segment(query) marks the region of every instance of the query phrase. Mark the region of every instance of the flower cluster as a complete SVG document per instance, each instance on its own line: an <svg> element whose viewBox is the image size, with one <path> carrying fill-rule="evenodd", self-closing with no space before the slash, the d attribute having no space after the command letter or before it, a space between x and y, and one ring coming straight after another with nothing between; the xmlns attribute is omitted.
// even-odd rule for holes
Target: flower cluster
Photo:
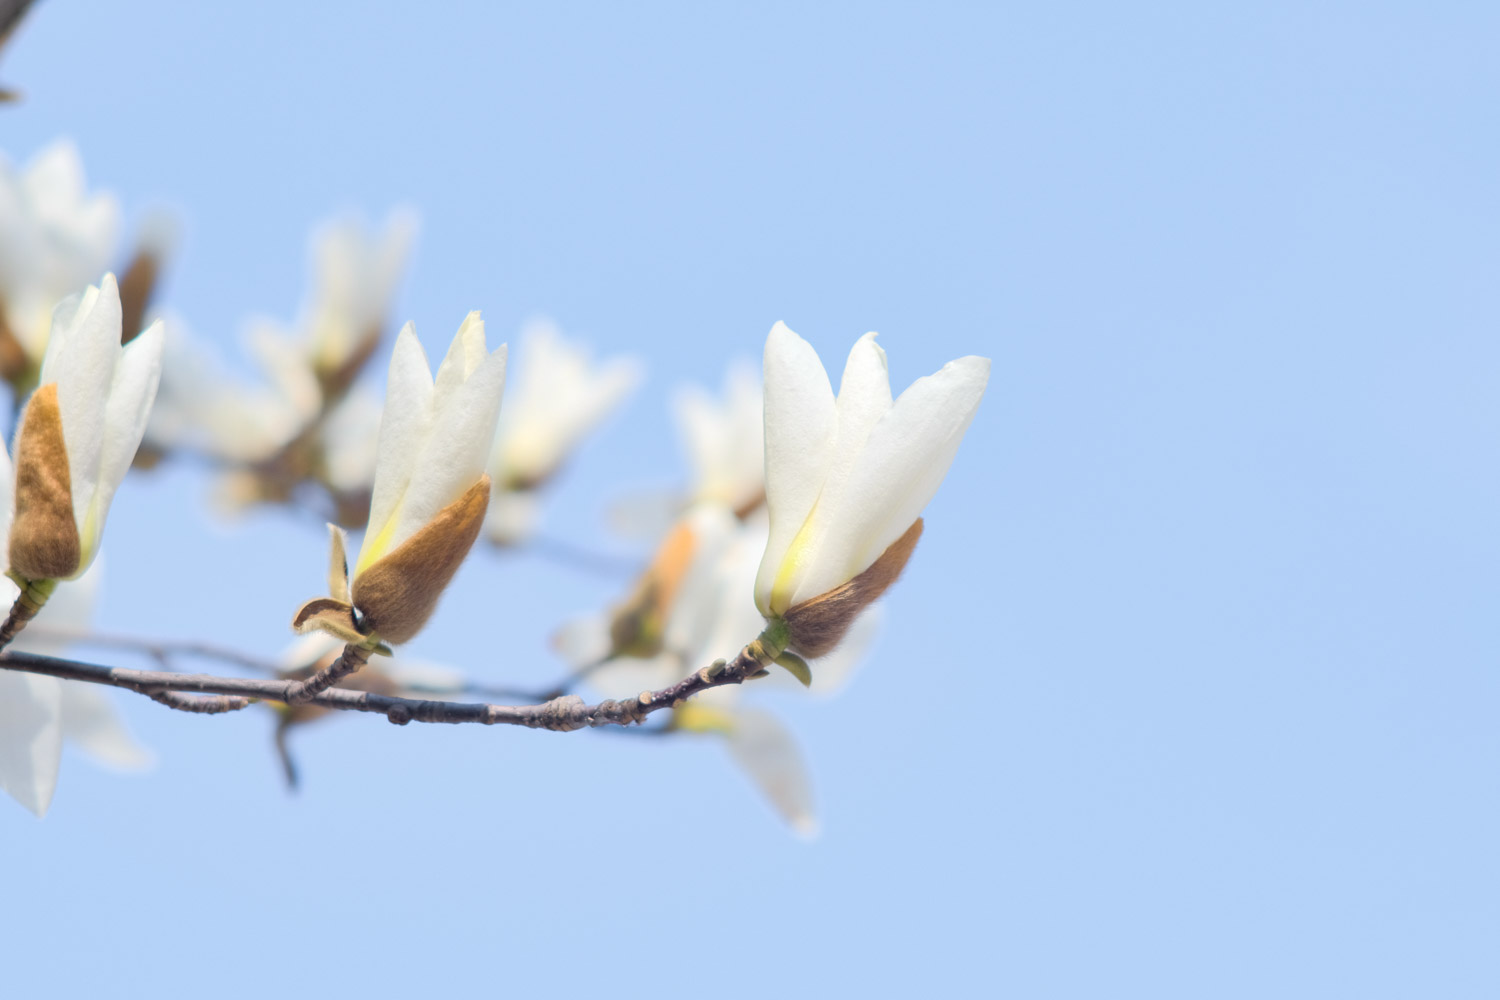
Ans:
<svg viewBox="0 0 1500 1000"><path fill-rule="evenodd" d="M59 144L18 173L0 161L0 370L20 404L13 446L0 452L0 533L12 592L0 647L58 653L66 639L29 622L75 632L86 625L111 501L129 471L194 453L220 466L220 496L231 503L315 504L329 516L328 592L296 610L291 626L302 633L276 689L277 741L289 779L296 779L284 744L288 729L326 713L332 685L382 696L420 689L431 699L462 696L465 684L449 673L414 682L413 665L370 667L367 660L417 638L479 537L509 549L534 539L543 495L588 435L641 383L641 365L630 357L596 360L545 322L526 328L518 353L518 379L507 394L507 347L490 350L479 312L466 315L435 372L410 322L394 338L383 397L359 381L380 347L416 226L410 213L396 213L378 235L349 222L325 228L314 242L314 287L293 330L259 321L247 340L264 378L252 386L229 378L171 314L144 321L169 239L145 237L123 282L103 270L114 248L119 209L107 194L87 195L75 151ZM663 733L709 737L724 747L790 825L807 834L818 824L806 765L789 730L746 695L776 683L831 694L843 686L871 645L879 616L867 612L908 565L923 528L922 514L947 472L987 387L988 359L960 357L893 398L884 353L871 332L853 344L837 395L813 347L779 322L766 338L761 377L743 365L730 369L721 398L693 386L677 390L673 404L692 480L657 512L666 526L642 572L610 608L562 628L555 644L576 671L559 692L584 683L601 695L671 709ZM48 808L65 737L116 766L138 766L148 758L126 735L95 691L0 662L0 787L38 815ZM690 700L652 700L652 693L729 659L741 664L729 685L708 672ZM244 700L187 704L188 710L243 708ZM345 528L364 529L351 567ZM776 679L745 691L737 682L765 675ZM137 688L162 697L160 678Z"/></svg>

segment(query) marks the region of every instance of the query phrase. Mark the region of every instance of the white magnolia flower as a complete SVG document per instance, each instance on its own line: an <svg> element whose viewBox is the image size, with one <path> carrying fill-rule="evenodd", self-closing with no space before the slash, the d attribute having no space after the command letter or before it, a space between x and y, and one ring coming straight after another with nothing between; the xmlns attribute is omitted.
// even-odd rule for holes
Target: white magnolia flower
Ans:
<svg viewBox="0 0 1500 1000"><path fill-rule="evenodd" d="M355 220L322 226L312 239L313 282L298 322L291 328L263 317L250 322L244 344L263 377L251 384L227 375L221 363L179 328L171 331L161 393L170 403L147 437L159 451L180 447L203 450L235 466L258 466L230 470L218 492L231 511L258 500L284 500L291 489L306 479L320 479L336 494L369 487L374 436L358 436L368 426L369 398L344 408L354 381L377 346L416 228L414 214L397 210L379 234L372 234Z"/></svg>
<svg viewBox="0 0 1500 1000"><path fill-rule="evenodd" d="M55 302L80 291L107 268L118 239L120 212L116 199L107 192L88 194L80 156L71 142L61 139L39 152L22 171L0 157L0 321L24 357L6 360L34 366L45 351ZM6 371L7 377L16 377L20 371Z"/></svg>
<svg viewBox="0 0 1500 1000"><path fill-rule="evenodd" d="M673 398L676 421L693 474L688 503L713 502L724 504L742 515L760 506L765 498L762 387L752 366L737 363L727 373L722 397L716 398L698 386L681 387Z"/></svg>
<svg viewBox="0 0 1500 1000"><path fill-rule="evenodd" d="M385 408L381 418L369 522L352 577L343 581L338 570L343 561L342 533L335 529L331 578L332 602L322 599L305 604L293 623L300 630L323 627L343 636L348 617L362 634L400 643L414 636L434 610L436 602L478 534L489 499L490 480L484 472L504 387L506 347L486 354L484 326L477 311L466 317L435 377L410 322L398 336L390 365Z"/></svg>
<svg viewBox="0 0 1500 1000"><path fill-rule="evenodd" d="M361 364L377 343L382 332L417 229L416 215L408 209L393 210L379 234L370 232L359 220L349 219L327 224L314 236L315 282L303 323L309 335L309 352L314 368L326 378L346 370L352 364Z"/></svg>
<svg viewBox="0 0 1500 1000"><path fill-rule="evenodd" d="M919 516L945 476L988 383L989 359L970 356L949 363L933 375L918 379L893 403L884 353L870 333L859 339L850 353L837 399L813 347L779 322L768 336L764 357L766 486L771 531L755 584L755 603L766 617L787 622L793 647L815 657L833 648L860 610L874 600L899 574L921 531Z"/></svg>
<svg viewBox="0 0 1500 1000"><path fill-rule="evenodd" d="M114 275L106 274L102 283L57 305L36 391L25 408L17 436L15 463L15 513L9 536L10 572L26 580L71 579L85 571L96 556L112 497L127 472L144 433L160 375L163 341L162 327L155 323L123 349L120 343L121 307Z"/></svg>
<svg viewBox="0 0 1500 1000"><path fill-rule="evenodd" d="M253 321L245 330L245 347L265 379L251 384L229 374L222 360L208 346L192 337L179 316L164 315L165 340L161 384L145 440L164 451L177 447L197 448L233 464L252 464L270 459L308 426L323 402L317 380L307 363L305 350L288 331L268 320Z"/></svg>
<svg viewBox="0 0 1500 1000"><path fill-rule="evenodd" d="M489 468L497 486L486 531L497 541L507 544L517 542L536 527L536 500L530 494L552 477L588 432L603 420L641 380L641 368L633 358L617 358L595 365L586 349L564 339L552 324L538 321L524 329L519 350L519 373L502 412Z"/></svg>
<svg viewBox="0 0 1500 1000"><path fill-rule="evenodd" d="M98 762L116 770L139 770L152 764L153 756L133 739L100 686L10 671L0 671L0 788L38 817L44 815L55 791L63 742L72 743ZM64 655L69 645L66 636L87 630L96 601L102 563L98 562L78 580L61 585L30 625L8 648L45 655ZM0 597L11 601L18 591L9 581L0 581ZM9 504L2 508L8 517Z"/></svg>

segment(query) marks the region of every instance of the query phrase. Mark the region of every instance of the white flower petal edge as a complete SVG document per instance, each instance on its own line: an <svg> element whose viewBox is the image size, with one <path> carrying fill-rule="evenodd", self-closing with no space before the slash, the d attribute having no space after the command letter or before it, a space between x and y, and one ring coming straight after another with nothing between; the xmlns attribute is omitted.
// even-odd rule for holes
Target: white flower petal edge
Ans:
<svg viewBox="0 0 1500 1000"><path fill-rule="evenodd" d="M770 594L781 562L817 502L837 437L837 407L825 371L812 346L779 321L770 331L764 353L764 383L765 473L770 531L756 586L756 602L762 613L771 614Z"/></svg>
<svg viewBox="0 0 1500 1000"><path fill-rule="evenodd" d="M755 587L757 607L771 618L836 588L867 568L914 523L944 478L987 385L990 360L971 356L952 361L933 375L919 379L892 403L884 354L869 333L855 342L835 401L821 363L808 343L779 323L768 338L765 355L767 500L772 529Z"/></svg>
<svg viewBox="0 0 1500 1000"><path fill-rule="evenodd" d="M66 740L101 764L118 771L141 771L155 764L155 755L136 741L124 724L107 695L99 687L85 683L63 681L61 685L61 726Z"/></svg>
<svg viewBox="0 0 1500 1000"><path fill-rule="evenodd" d="M314 365L325 371L337 369L361 348L362 341L380 332L418 230L418 216L410 209L396 208L377 232L351 217L326 223L313 235L312 246L315 274L311 296L304 310L304 323L311 337L308 352Z"/></svg>
<svg viewBox="0 0 1500 1000"><path fill-rule="evenodd" d="M61 682L54 678L0 670L0 788L39 818L45 814L54 793L60 763L62 739L61 708Z"/></svg>
<svg viewBox="0 0 1500 1000"><path fill-rule="evenodd" d="M60 681L61 726L64 742L75 746L98 763L118 771L135 771L145 769L154 763L154 754L137 742L126 727L104 688L79 681ZM105 560L101 557L78 579L61 584L38 614L32 627L22 632L9 648L48 656L66 656L72 645L69 635L87 631L93 618L103 580Z"/></svg>
<svg viewBox="0 0 1500 1000"><path fill-rule="evenodd" d="M107 273L100 285L64 300L54 310L51 338L41 368L39 384L57 383L59 413L68 455L74 515L81 546L81 560L73 577L83 574L96 556L111 500L129 468L142 439L160 379L164 334L160 321L153 323L126 347L120 345L121 307L115 275Z"/></svg>
<svg viewBox="0 0 1500 1000"><path fill-rule="evenodd" d="M743 709L733 713L731 727L727 735L727 745L730 755L763 793L775 809L799 836L810 839L817 836L820 830L811 784L801 752L792 736L774 716L758 709Z"/></svg>
<svg viewBox="0 0 1500 1000"><path fill-rule="evenodd" d="M553 475L586 434L596 426L639 384L644 371L634 358L616 358L596 363L584 347L568 340L548 321L533 321L523 330L518 359L518 381L503 412L490 464L498 495L507 489L534 487Z"/></svg>
<svg viewBox="0 0 1500 1000"><path fill-rule="evenodd" d="M0 670L0 788L38 817L45 814L55 789L61 754L61 682L53 678ZM14 476L10 459L4 448L0 448L0 537L8 536L13 512L13 492ZM10 594L15 588L5 581Z"/></svg>
<svg viewBox="0 0 1500 1000"><path fill-rule="evenodd" d="M434 380L412 324L408 323L398 335L389 372L386 403L381 420L369 524L356 565L355 577L414 534L483 475L504 388L506 357L505 345L486 355L484 324L476 311L464 320Z"/></svg>
<svg viewBox="0 0 1500 1000"><path fill-rule="evenodd" d="M4 307L5 319L31 361L40 360L47 344L53 307L59 299L85 287L93 277L105 270L116 246L120 212L114 197L106 192L87 193L82 162L75 145L65 139L54 142L36 154L23 170L17 170L0 154L0 306Z"/></svg>
<svg viewBox="0 0 1500 1000"><path fill-rule="evenodd" d="M721 502L741 513L759 504L764 499L763 392L758 373L747 363L735 363L726 375L722 396L716 398L697 385L681 386L673 395L674 418L693 473L688 502Z"/></svg>

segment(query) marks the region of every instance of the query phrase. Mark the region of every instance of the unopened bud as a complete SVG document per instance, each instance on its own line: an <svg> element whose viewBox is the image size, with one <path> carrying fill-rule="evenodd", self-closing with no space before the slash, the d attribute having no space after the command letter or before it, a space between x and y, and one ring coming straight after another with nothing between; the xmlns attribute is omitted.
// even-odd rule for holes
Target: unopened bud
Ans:
<svg viewBox="0 0 1500 1000"><path fill-rule="evenodd" d="M9 552L11 571L25 579L68 579L78 571L81 558L81 543L74 515L69 462L57 396L57 383L50 383L35 391L25 410L16 444L16 510L10 533Z"/></svg>

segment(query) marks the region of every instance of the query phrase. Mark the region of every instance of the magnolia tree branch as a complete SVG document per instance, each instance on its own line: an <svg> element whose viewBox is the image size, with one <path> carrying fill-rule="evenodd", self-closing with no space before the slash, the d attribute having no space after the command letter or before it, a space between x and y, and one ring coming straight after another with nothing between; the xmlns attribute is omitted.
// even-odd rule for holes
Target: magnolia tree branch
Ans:
<svg viewBox="0 0 1500 1000"><path fill-rule="evenodd" d="M27 630L28 634L70 644L138 653L169 669L180 659L212 660L266 676L281 677L309 664L281 664L224 646L193 640L156 639L120 634L32 625ZM432 687L421 682L403 679L399 685L409 692L462 693L482 698L542 702L565 694L606 660L574 672L547 688L526 688L486 684L465 678L460 685Z"/></svg>
<svg viewBox="0 0 1500 1000"><path fill-rule="evenodd" d="M305 681L294 680L222 677L213 675L127 669L16 651L0 654L0 668L116 687L137 692L176 709L212 714L244 707L239 699L292 702L328 709L381 714L397 726L412 722L500 724L561 731L640 723L653 712L672 707L705 690L742 682L765 673L780 651L765 635L746 646L732 660L717 660L675 684L622 701L608 700L592 705L577 696L561 696L536 705L513 706L404 698L333 687L308 695ZM216 700L192 701L191 695L223 696Z"/></svg>

